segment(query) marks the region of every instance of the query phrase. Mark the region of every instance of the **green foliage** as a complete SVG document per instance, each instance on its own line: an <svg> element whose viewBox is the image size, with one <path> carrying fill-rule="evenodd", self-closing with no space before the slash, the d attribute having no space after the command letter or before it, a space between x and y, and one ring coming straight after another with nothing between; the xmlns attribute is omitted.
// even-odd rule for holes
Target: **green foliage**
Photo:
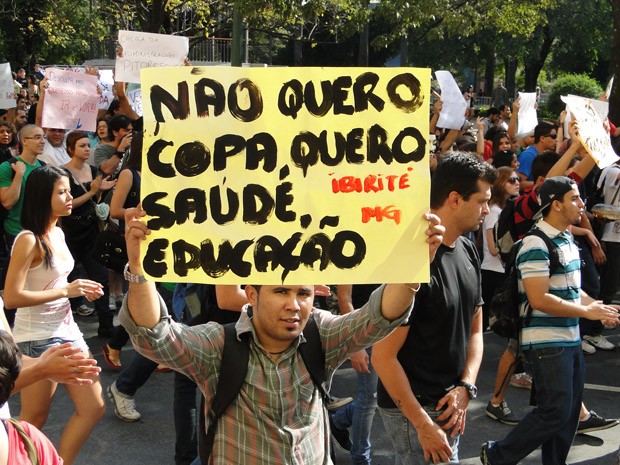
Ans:
<svg viewBox="0 0 620 465"><path fill-rule="evenodd" d="M598 98L603 90L597 81L586 75L580 74L566 74L555 81L552 86L546 106L549 113L556 115L566 108L564 102L562 102L560 97L569 94L591 98Z"/></svg>

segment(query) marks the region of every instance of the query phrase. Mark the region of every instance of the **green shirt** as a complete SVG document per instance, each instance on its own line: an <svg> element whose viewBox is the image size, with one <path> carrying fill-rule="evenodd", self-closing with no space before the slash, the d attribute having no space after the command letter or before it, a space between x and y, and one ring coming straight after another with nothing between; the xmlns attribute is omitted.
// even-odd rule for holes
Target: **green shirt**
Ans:
<svg viewBox="0 0 620 465"><path fill-rule="evenodd" d="M6 218L4 222L4 229L6 233L15 236L23 229L21 225L21 214L26 181L30 173L35 169L42 166L39 160L35 160L35 163L31 165L18 156L17 159L21 161L27 166L21 182L21 188L19 198L13 207L8 210ZM5 161L0 166L0 188L10 187L15 173L9 161Z"/></svg>

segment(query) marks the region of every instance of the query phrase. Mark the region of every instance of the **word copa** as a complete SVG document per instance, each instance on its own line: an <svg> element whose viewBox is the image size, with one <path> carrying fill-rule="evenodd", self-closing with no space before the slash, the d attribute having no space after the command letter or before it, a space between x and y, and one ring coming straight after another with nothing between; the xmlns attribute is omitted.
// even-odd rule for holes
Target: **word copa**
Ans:
<svg viewBox="0 0 620 465"><path fill-rule="evenodd" d="M326 166L336 166L344 162L351 164L374 163L381 161L389 165L393 162L403 164L422 161L426 148L426 141L420 132L414 127L403 128L396 136L393 141L389 141L387 132L378 125L374 125L366 131L361 128L353 128L347 133L322 131L317 135L307 131L302 132L293 138L290 149L290 158L293 164L302 170L305 177L309 168L320 163ZM268 133L260 132L247 139L237 134L225 134L215 138L212 152L204 143L197 141L184 143L176 149L173 163L163 162L167 156L162 152L168 147L174 147L174 142L161 139L154 141L147 151L147 161L150 171L157 176L164 178L172 178L179 174L188 177L198 176L203 173L212 165L215 172L226 170L229 158L245 152L245 170L257 170L262 163L263 172L271 172L277 167L278 147L275 138Z"/></svg>
<svg viewBox="0 0 620 465"><path fill-rule="evenodd" d="M168 266L165 261L168 254L172 253L174 274L184 277L191 271L200 269L210 278L218 278L230 271L238 277L248 278L254 270L259 273L272 273L280 268L282 281L292 271L298 270L300 266L319 271L325 270L331 264L340 269L351 269L356 267L364 260L367 248L363 237L354 231L339 231L333 238L323 233L316 233L306 238L299 232L293 233L291 237L283 242L270 234L254 239L242 240L234 244L227 240L221 241L216 255L214 242L210 239L205 239L198 246L181 239L170 243L169 239L161 238L154 239L148 246L143 262L143 267L147 274L160 278L168 274Z"/></svg>
<svg viewBox="0 0 620 465"><path fill-rule="evenodd" d="M356 76L355 81L348 75L340 76L332 80L320 81L321 99L317 95L317 85L312 81L302 82L296 78L283 84L279 92L277 105L281 114L295 119L303 107L313 116L321 117L332 111L334 115L352 115L369 109L369 105L379 112L383 111L386 101L375 92L380 79L376 73L366 72ZM212 115L216 117L224 113L227 107L231 115L242 122L256 121L262 114L264 109L264 100L259 86L248 78L241 78L230 85L227 92L219 81L209 78L201 78L193 86L194 98L197 115L203 117ZM163 106L167 108L174 119L184 120L190 115L189 86L186 80L177 83L177 98L158 84L150 87L150 102L157 125L164 123ZM422 106L421 83L412 73L402 73L390 78L385 87L385 92L392 105L406 113L412 113ZM245 108L241 108L239 97L246 93ZM401 96L401 90L406 96ZM353 97L350 102L350 93Z"/></svg>

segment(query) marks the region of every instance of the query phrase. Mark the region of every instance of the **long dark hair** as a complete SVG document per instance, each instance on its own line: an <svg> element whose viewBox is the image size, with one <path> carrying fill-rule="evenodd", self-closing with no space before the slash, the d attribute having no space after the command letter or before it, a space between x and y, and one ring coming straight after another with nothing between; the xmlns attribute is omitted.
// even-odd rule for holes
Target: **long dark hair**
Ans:
<svg viewBox="0 0 620 465"><path fill-rule="evenodd" d="M21 215L21 223L23 228L30 231L34 234L37 244L42 251L42 258L46 268L50 268L51 264L51 248L45 237L49 227L51 216L51 201L56 182L62 177L68 177L67 173L58 167L46 165L35 169L29 175L25 185L24 197Z"/></svg>
<svg viewBox="0 0 620 465"><path fill-rule="evenodd" d="M123 168L126 169L134 169L141 172L142 161L143 143L143 133L138 131L133 131L132 140L129 152L129 156L127 162Z"/></svg>
<svg viewBox="0 0 620 465"><path fill-rule="evenodd" d="M12 337L5 331L0 331L0 406L7 402L15 385L15 381L20 373L21 367L21 356L17 347Z"/></svg>

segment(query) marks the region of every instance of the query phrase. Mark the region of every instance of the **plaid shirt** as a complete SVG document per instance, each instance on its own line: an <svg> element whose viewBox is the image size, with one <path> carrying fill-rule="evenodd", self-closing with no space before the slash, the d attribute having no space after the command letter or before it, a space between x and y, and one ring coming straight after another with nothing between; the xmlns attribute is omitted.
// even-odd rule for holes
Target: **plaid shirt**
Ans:
<svg viewBox="0 0 620 465"><path fill-rule="evenodd" d="M320 393L314 384L297 349L298 345L305 342L303 335L274 363L258 342L245 308L236 326L238 335L248 332L252 333L247 374L239 394L218 422L210 463L226 465L233 464L255 465L292 464L330 464L328 419ZM128 332L136 349L146 357L170 367L188 376L196 382L205 396L207 409L212 402L218 382L224 339L223 327L215 323L192 327L173 322L168 315L164 302L160 298L161 320L152 330L136 326L130 316L125 302L121 311L121 322ZM328 388L335 370L349 355L375 343L407 320L410 309L398 319L390 323L382 317L380 310L383 286L373 293L368 303L358 311L341 316L315 309L314 313L326 356L326 376Z"/></svg>

